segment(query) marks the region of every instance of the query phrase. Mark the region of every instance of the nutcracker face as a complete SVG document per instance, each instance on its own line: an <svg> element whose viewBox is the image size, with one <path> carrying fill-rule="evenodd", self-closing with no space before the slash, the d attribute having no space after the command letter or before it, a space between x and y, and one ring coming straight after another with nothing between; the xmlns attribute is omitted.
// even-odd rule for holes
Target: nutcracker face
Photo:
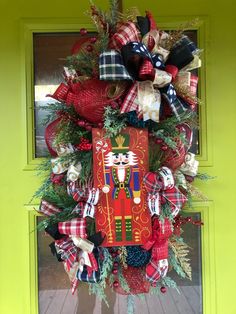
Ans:
<svg viewBox="0 0 236 314"><path fill-rule="evenodd" d="M122 167L134 166L138 164L138 161L136 155L131 151L129 151L125 153L119 153L109 152L105 157L105 164L107 167L124 168Z"/></svg>

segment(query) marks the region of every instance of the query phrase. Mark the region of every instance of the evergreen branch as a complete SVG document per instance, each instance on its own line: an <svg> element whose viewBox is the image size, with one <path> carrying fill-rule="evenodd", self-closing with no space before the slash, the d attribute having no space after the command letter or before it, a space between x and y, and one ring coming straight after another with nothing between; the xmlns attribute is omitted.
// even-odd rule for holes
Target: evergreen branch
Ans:
<svg viewBox="0 0 236 314"><path fill-rule="evenodd" d="M167 276L163 278L162 277L161 284L163 286L167 286L167 287L176 289L179 294L180 294L180 292L176 283L173 279Z"/></svg>
<svg viewBox="0 0 236 314"><path fill-rule="evenodd" d="M193 196L202 201L206 201L204 202L208 201L208 199L197 187L186 181L187 189L188 189L188 193L191 194L192 198Z"/></svg>
<svg viewBox="0 0 236 314"><path fill-rule="evenodd" d="M190 259L188 258L187 257L189 253L189 247L186 243L182 242L176 242L173 238L169 240L170 254L170 260L172 265L175 270L180 276L184 278L186 277L191 280L192 280L192 273L191 266L189 262Z"/></svg>
<svg viewBox="0 0 236 314"><path fill-rule="evenodd" d="M127 123L126 117L124 116L120 116L120 112L119 109L113 109L112 107L108 106L105 108L104 119L104 127L106 131L106 135L107 137L111 137L117 135L122 129L126 127Z"/></svg>
<svg viewBox="0 0 236 314"><path fill-rule="evenodd" d="M127 293L130 293L130 288L127 281L124 276L122 272L122 269L120 269L118 273L118 279L122 289Z"/></svg>
<svg viewBox="0 0 236 314"><path fill-rule="evenodd" d="M200 180L205 181L211 180L216 178L216 176L212 176L206 173L198 173L195 177L195 178Z"/></svg>

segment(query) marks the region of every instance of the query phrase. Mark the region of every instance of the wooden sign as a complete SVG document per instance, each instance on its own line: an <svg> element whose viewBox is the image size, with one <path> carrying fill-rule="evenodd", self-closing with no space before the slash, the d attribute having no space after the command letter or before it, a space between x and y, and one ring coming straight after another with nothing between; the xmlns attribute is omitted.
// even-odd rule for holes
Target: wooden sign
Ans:
<svg viewBox="0 0 236 314"><path fill-rule="evenodd" d="M144 244L149 238L151 234L151 219L147 205L146 198L146 192L143 186L143 178L148 169L148 135L147 130L128 127L116 136L109 138L105 137L105 131L101 129L92 129L93 141L93 162L94 186L102 190L95 216L96 226L96 230L101 232L106 236L102 246L108 247L111 246L140 245Z"/></svg>

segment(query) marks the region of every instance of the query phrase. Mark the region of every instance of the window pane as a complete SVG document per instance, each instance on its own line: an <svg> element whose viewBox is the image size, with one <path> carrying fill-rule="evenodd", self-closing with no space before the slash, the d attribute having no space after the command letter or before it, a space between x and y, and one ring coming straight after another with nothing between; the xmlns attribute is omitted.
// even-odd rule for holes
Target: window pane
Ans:
<svg viewBox="0 0 236 314"><path fill-rule="evenodd" d="M62 72L66 57L71 55L71 51L81 37L80 33L36 33L33 37L34 70L34 91L35 95L34 99L35 117L35 157L45 157L48 153L44 138L44 126L42 126L42 122L47 115L47 111L38 109L41 106L45 106L48 104L53 104L55 101L51 98L45 96L48 94L52 94L56 88L63 80ZM92 32L87 36L93 36Z"/></svg>
<svg viewBox="0 0 236 314"><path fill-rule="evenodd" d="M39 294L39 314L71 313L84 314L104 314L108 313L113 314L122 314L127 312L126 297L113 293L107 289L108 301L110 305L109 308L95 296L89 296L88 291L88 286L82 282L79 286L79 291L73 296L71 294L69 280L63 268L63 264L57 261L52 255L48 246L52 241L51 236L46 236L44 232L38 232L38 272ZM135 314L155 313L162 314L202 314L202 277L201 266L202 262L201 253L201 233L199 227L195 227L189 224L183 226L184 232L184 238L192 249L190 255L192 268L193 280L192 281L180 279L173 270L169 274L178 284L181 294L172 289L168 289L166 294L156 295L146 295L143 301L135 297ZM193 213L191 215L195 221L200 219L200 213ZM41 218L37 218L39 223Z"/></svg>

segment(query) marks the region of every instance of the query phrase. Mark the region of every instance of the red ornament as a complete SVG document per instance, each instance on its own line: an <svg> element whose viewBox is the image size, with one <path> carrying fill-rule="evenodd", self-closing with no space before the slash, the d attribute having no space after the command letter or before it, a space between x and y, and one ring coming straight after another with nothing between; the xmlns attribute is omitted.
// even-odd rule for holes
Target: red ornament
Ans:
<svg viewBox="0 0 236 314"><path fill-rule="evenodd" d="M168 150L168 146L166 145L162 145L161 148L162 151L167 151Z"/></svg>
<svg viewBox="0 0 236 314"><path fill-rule="evenodd" d="M116 275L117 273L118 275L118 269L115 268L112 270L112 274Z"/></svg>
<svg viewBox="0 0 236 314"><path fill-rule="evenodd" d="M87 45L86 48L87 52L92 52L93 50L93 46L91 45Z"/></svg>
<svg viewBox="0 0 236 314"><path fill-rule="evenodd" d="M115 288L119 287L119 282L118 281L114 281L113 284L114 289Z"/></svg>
<svg viewBox="0 0 236 314"><path fill-rule="evenodd" d="M113 266L114 268L118 268L119 264L116 260L113 264Z"/></svg>
<svg viewBox="0 0 236 314"><path fill-rule="evenodd" d="M167 290L166 287L165 288L164 286L160 288L160 290L163 294L166 293Z"/></svg>
<svg viewBox="0 0 236 314"><path fill-rule="evenodd" d="M87 29L83 28L80 29L80 34L83 36L87 34Z"/></svg>
<svg viewBox="0 0 236 314"><path fill-rule="evenodd" d="M92 37L91 36L90 41L92 44L96 43L97 39L96 37Z"/></svg>

